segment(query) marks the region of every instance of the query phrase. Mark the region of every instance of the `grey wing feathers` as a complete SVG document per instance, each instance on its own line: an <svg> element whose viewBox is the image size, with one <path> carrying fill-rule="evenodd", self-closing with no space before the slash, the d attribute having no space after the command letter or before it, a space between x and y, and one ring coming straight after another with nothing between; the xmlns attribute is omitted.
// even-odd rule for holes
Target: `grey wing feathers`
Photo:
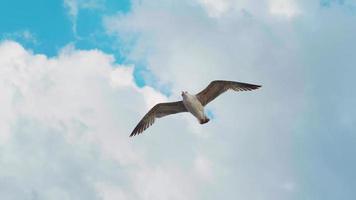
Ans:
<svg viewBox="0 0 356 200"><path fill-rule="evenodd" d="M228 90L231 89L235 91L247 91L257 89L262 86L258 85L250 84L246 83L230 81L220 80L215 80L210 83L207 87L196 95L199 100L202 104L204 106L206 105L213 100L218 96Z"/></svg>
<svg viewBox="0 0 356 200"><path fill-rule="evenodd" d="M157 104L152 108L150 110L141 120L134 129L130 135L130 137L134 136L141 133L145 130L155 122L155 118L158 118L166 116L172 114L174 114L187 111L182 101L176 101L178 102L161 103Z"/></svg>

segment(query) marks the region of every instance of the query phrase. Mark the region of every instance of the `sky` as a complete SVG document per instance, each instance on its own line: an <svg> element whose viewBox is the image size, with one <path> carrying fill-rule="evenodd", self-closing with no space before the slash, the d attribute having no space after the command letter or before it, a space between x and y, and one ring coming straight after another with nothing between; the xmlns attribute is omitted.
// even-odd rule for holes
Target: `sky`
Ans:
<svg viewBox="0 0 356 200"><path fill-rule="evenodd" d="M356 198L356 106L356 93L353 89L356 60L356 2L352 0L171 0L38 0L34 1L2 0L0 9L0 199L19 200L70 200L74 199L105 200L227 199L270 200L350 200ZM181 90L196 93L216 78L263 85L259 90L239 93L227 92L206 107L212 121L202 126L189 114L179 114L160 119L141 135L129 139L129 134L144 114L156 103L179 100Z"/></svg>

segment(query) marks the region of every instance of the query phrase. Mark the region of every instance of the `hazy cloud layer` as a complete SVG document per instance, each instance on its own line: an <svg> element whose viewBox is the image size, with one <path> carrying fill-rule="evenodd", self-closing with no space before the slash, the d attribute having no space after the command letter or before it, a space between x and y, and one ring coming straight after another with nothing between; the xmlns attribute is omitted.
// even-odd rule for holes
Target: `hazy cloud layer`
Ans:
<svg viewBox="0 0 356 200"><path fill-rule="evenodd" d="M237 96L226 95L209 106L215 116L214 122L201 129L196 127L191 130L204 138L200 143L201 151L209 155L213 163L220 163L215 172L222 178L220 184L207 192L211 198L252 199L297 199L301 198L324 199L335 199L338 195L348 199L356 195L351 187L355 186L351 169L356 163L353 147L356 143L354 134L356 109L353 109L356 96L349 88L353 83L352 73L355 62L355 39L356 28L353 22L356 16L350 2L324 1L319 2L266 0L257 2L251 1L158 1L135 1L131 12L106 18L105 22L109 33L117 35L120 41L125 41L127 45L124 49L128 58L135 63L147 63L148 68L157 76L156 88L169 85L175 95L183 89L196 93L212 79L230 79L263 84L262 90Z"/></svg>

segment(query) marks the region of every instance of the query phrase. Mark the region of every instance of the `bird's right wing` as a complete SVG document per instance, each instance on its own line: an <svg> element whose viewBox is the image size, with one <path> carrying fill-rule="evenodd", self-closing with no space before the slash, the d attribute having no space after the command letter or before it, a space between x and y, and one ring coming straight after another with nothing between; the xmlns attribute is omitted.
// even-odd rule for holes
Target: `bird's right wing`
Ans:
<svg viewBox="0 0 356 200"><path fill-rule="evenodd" d="M155 118L158 118L166 116L172 114L174 114L182 112L187 112L187 110L184 105L182 101L176 101L178 102L160 103L155 105L141 120L134 129L130 135L130 137L134 136L141 133L145 130L151 125L155 122Z"/></svg>
<svg viewBox="0 0 356 200"><path fill-rule="evenodd" d="M257 89L262 86L258 85L255 85L246 83L230 81L220 80L215 80L210 83L207 87L196 95L198 99L202 104L204 106L206 105L213 100L218 96L228 90L231 89L235 91L245 91Z"/></svg>

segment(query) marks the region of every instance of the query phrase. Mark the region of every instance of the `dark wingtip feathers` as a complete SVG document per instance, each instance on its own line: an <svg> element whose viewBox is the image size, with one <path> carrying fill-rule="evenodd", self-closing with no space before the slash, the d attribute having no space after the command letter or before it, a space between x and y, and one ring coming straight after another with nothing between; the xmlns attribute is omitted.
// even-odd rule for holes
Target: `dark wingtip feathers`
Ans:
<svg viewBox="0 0 356 200"><path fill-rule="evenodd" d="M262 87L262 85L255 85L254 84L253 89L258 89Z"/></svg>

